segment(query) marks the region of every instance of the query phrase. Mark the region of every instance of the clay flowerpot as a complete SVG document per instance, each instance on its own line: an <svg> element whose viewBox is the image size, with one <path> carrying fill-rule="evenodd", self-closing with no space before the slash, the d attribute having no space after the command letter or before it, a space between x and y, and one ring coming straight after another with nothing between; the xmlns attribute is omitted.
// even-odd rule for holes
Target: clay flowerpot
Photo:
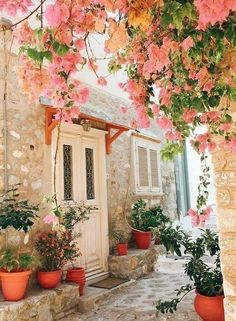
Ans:
<svg viewBox="0 0 236 321"><path fill-rule="evenodd" d="M62 275L62 271L60 270L56 270L58 271L38 271L37 274L37 281L39 285L43 288L48 289L56 288L60 282L61 280Z"/></svg>
<svg viewBox="0 0 236 321"><path fill-rule="evenodd" d="M137 248L140 249L148 249L150 246L152 238L152 232L148 231L149 232L137 231L133 231L134 240L135 240Z"/></svg>
<svg viewBox="0 0 236 321"><path fill-rule="evenodd" d="M127 255L128 245L127 243L120 243L116 245L116 248L119 256Z"/></svg>
<svg viewBox="0 0 236 321"><path fill-rule="evenodd" d="M5 300L10 301L16 301L20 300L24 297L28 283L29 278L32 272L31 270L27 270L29 271L17 272L0 272L0 275L2 287L2 292L5 299Z"/></svg>
<svg viewBox="0 0 236 321"><path fill-rule="evenodd" d="M83 294L83 292L86 281L85 271L84 268L80 267L76 268L72 268L67 270L66 280L69 282L74 282L78 284L79 284L79 291L81 297Z"/></svg>
<svg viewBox="0 0 236 321"><path fill-rule="evenodd" d="M223 302L224 296L209 297L196 293L195 299L194 302L194 306L197 313L204 321L224 321L224 311Z"/></svg>

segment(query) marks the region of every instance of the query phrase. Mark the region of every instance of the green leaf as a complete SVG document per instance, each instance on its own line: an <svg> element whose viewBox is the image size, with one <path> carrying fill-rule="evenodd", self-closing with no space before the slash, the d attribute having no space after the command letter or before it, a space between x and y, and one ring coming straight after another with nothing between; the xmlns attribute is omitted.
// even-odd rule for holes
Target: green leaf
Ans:
<svg viewBox="0 0 236 321"><path fill-rule="evenodd" d="M69 50L69 47L67 45L63 44L61 45L60 45L57 51L57 52L60 56L64 56Z"/></svg>
<svg viewBox="0 0 236 321"><path fill-rule="evenodd" d="M220 96L214 95L216 96L213 96L209 97L209 101L208 99L210 107L217 107L219 105L220 101Z"/></svg>
<svg viewBox="0 0 236 321"><path fill-rule="evenodd" d="M160 20L161 25L164 29L168 28L169 24L171 24L173 21L172 16L168 13L163 13Z"/></svg>
<svg viewBox="0 0 236 321"><path fill-rule="evenodd" d="M51 62L52 62L52 52L50 51L45 51L44 53L44 57Z"/></svg>

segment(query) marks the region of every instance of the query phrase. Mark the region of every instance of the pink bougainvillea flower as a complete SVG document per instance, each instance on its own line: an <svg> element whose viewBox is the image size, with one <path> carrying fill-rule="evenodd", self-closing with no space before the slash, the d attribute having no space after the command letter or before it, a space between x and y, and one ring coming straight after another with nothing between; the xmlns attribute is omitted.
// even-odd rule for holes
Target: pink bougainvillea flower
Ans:
<svg viewBox="0 0 236 321"><path fill-rule="evenodd" d="M232 137L234 138L231 138L230 142L228 144L229 147L232 152L236 153L236 137Z"/></svg>
<svg viewBox="0 0 236 321"><path fill-rule="evenodd" d="M98 84L102 86L107 86L107 80L103 77L99 77L97 80L97 84Z"/></svg>
<svg viewBox="0 0 236 321"><path fill-rule="evenodd" d="M81 38L77 39L74 43L74 44L77 50L79 50L79 51L84 49L85 48L85 44L84 39Z"/></svg>
<svg viewBox="0 0 236 321"><path fill-rule="evenodd" d="M219 130L225 131L226 132L230 130L232 125L231 123L223 123L219 126Z"/></svg>
<svg viewBox="0 0 236 321"><path fill-rule="evenodd" d="M55 220L55 216L51 214L46 215L43 219L44 223L48 224L52 224Z"/></svg>
<svg viewBox="0 0 236 321"><path fill-rule="evenodd" d="M160 106L156 104L152 105L152 110L155 116L158 116L160 112Z"/></svg>
<svg viewBox="0 0 236 321"><path fill-rule="evenodd" d="M184 50L187 50L191 48L191 46L192 48L194 43L193 40L189 35L187 38L182 41L181 46Z"/></svg>
<svg viewBox="0 0 236 321"><path fill-rule="evenodd" d="M169 131L167 132L166 132L165 136L167 140L171 141L175 141L183 139L182 138L182 136L180 132L178 131Z"/></svg>
<svg viewBox="0 0 236 321"><path fill-rule="evenodd" d="M69 9L66 4L62 3L61 5L59 2L54 3L56 4L51 4L47 6L45 12L44 11L44 16L46 19L49 25L50 26L54 27L58 26L62 23L64 22L65 24L68 20L70 15Z"/></svg>
<svg viewBox="0 0 236 321"><path fill-rule="evenodd" d="M33 4L34 3L30 0L0 0L0 11L5 11L11 16L15 16L19 11L22 13L26 13Z"/></svg>
<svg viewBox="0 0 236 321"><path fill-rule="evenodd" d="M203 89L205 91L210 92L211 90L214 86L213 81L211 80L209 80L204 84Z"/></svg>
<svg viewBox="0 0 236 321"><path fill-rule="evenodd" d="M156 122L158 126L162 129L166 130L171 129L173 125L171 120L167 117L166 116L162 116L158 118L157 118Z"/></svg>
<svg viewBox="0 0 236 321"><path fill-rule="evenodd" d="M185 108L184 113L182 116L185 122L188 123L192 123L194 120L197 114L196 110L195 109L189 110L190 109L186 109Z"/></svg>
<svg viewBox="0 0 236 321"><path fill-rule="evenodd" d="M208 25L208 24L213 25L217 23L217 22L221 22L225 21L229 14L231 10L235 11L236 9L236 2L233 0L194 0L194 4L196 7L199 13L199 23L198 28L201 29L205 30Z"/></svg>
<svg viewBox="0 0 236 321"><path fill-rule="evenodd" d="M70 109L70 117L73 119L75 119L79 117L80 112L79 108L75 107L74 107Z"/></svg>
<svg viewBox="0 0 236 321"><path fill-rule="evenodd" d="M197 211L192 209L190 209L188 210L188 214L190 217L194 217L198 215Z"/></svg>

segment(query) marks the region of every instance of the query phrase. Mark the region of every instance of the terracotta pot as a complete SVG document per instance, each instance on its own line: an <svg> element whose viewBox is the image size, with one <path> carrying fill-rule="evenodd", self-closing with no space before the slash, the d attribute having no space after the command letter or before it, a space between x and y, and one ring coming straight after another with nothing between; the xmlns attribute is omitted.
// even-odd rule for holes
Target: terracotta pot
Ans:
<svg viewBox="0 0 236 321"><path fill-rule="evenodd" d="M74 282L78 284L79 284L79 291L81 297L83 294L84 288L86 281L85 271L84 268L80 267L76 268L72 268L67 270L66 280L69 282Z"/></svg>
<svg viewBox="0 0 236 321"><path fill-rule="evenodd" d="M137 248L140 249L148 249L150 246L152 238L152 233L150 231L146 232L140 231L133 231L134 240L135 240Z"/></svg>
<svg viewBox="0 0 236 321"><path fill-rule="evenodd" d="M224 311L223 302L224 296L209 297L196 293L195 299L194 302L194 306L197 313L204 321L224 321Z"/></svg>
<svg viewBox="0 0 236 321"><path fill-rule="evenodd" d="M116 245L116 248L119 256L127 255L128 245L127 243L120 243Z"/></svg>
<svg viewBox="0 0 236 321"><path fill-rule="evenodd" d="M32 272L31 270L27 270L29 271L17 272L0 272L0 275L2 287L2 292L5 299L5 300L10 301L16 301L20 300L24 297L28 283L29 278Z"/></svg>
<svg viewBox="0 0 236 321"><path fill-rule="evenodd" d="M37 281L39 285L43 288L47 289L56 288L60 282L61 280L62 275L62 271L60 270L56 270L58 271L38 271L37 274Z"/></svg>

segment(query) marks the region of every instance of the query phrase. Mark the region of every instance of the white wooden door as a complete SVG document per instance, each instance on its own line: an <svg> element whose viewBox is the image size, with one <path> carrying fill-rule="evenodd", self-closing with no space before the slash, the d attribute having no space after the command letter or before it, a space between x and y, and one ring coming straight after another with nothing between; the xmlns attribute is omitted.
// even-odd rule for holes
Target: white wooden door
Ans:
<svg viewBox="0 0 236 321"><path fill-rule="evenodd" d="M105 152L105 139L103 131L93 129L87 133L82 131L80 126L76 125L63 125L62 130L59 147L58 168L57 173L59 177L57 185L61 203L66 206L67 202L73 203L74 202L84 201L86 205L93 207L89 215L89 219L76 228L82 234L78 239L78 244L80 248L82 255L79 260L79 264L85 267L88 278L97 277L107 271L107 262L109 245L108 242L108 227L107 204L106 181Z"/></svg>

